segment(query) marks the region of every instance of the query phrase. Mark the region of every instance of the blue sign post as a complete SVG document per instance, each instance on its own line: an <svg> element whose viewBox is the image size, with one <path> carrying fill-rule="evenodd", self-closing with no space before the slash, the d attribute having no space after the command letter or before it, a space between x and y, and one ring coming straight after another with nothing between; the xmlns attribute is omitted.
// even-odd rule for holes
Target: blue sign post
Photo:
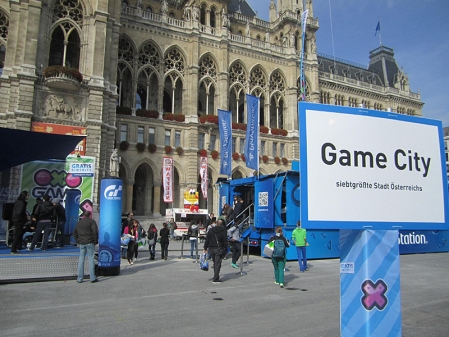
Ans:
<svg viewBox="0 0 449 337"><path fill-rule="evenodd" d="M65 226L65 233L70 233L70 244L77 244L73 236L73 232L76 224L79 220L80 204L81 191L78 189L67 189L65 192L65 206L66 218L67 220Z"/></svg>
<svg viewBox="0 0 449 337"><path fill-rule="evenodd" d="M301 194L301 226L308 229L340 229L341 336L401 336L401 325L399 244L424 244L429 241L415 231L446 231L449 225L448 202L448 189L441 121L372 110L298 102L300 133ZM407 234L399 233L399 229L413 232Z"/></svg>
<svg viewBox="0 0 449 337"><path fill-rule="evenodd" d="M101 180L100 213L99 240L98 267L99 274L104 275L118 275L120 272L120 248L121 222L122 200L122 194L123 184L121 179L113 178L106 178Z"/></svg>
<svg viewBox="0 0 449 337"><path fill-rule="evenodd" d="M401 314L398 231L388 230L340 230L340 296L341 333L341 337L366 336L401 336Z"/></svg>

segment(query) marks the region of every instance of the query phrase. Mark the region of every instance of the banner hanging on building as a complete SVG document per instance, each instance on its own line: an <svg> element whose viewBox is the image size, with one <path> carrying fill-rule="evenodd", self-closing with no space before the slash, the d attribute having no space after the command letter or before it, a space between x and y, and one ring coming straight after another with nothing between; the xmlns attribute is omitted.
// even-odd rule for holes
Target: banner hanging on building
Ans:
<svg viewBox="0 0 449 337"><path fill-rule="evenodd" d="M204 156L200 156L200 170L201 184L201 188L202 194L204 199L207 199L208 185L208 158Z"/></svg>
<svg viewBox="0 0 449 337"><path fill-rule="evenodd" d="M163 160L163 175L162 179L164 192L163 199L164 202L168 203L173 202L173 158L168 157L164 157Z"/></svg>
<svg viewBox="0 0 449 337"><path fill-rule="evenodd" d="M218 113L218 118L220 137L220 174L231 176L232 172L232 165L231 161L232 149L232 115L230 111L220 110L219 108Z"/></svg>
<svg viewBox="0 0 449 337"><path fill-rule="evenodd" d="M87 135L87 129L83 127L68 125L53 124L49 123L37 122L32 122L31 131L45 133L67 135ZM79 155L84 156L86 147L86 138L83 138L76 147L71 153L73 155Z"/></svg>
<svg viewBox="0 0 449 337"><path fill-rule="evenodd" d="M259 170L259 121L260 99L257 97L250 95L246 95L247 105L247 125L245 147L246 166L255 170Z"/></svg>

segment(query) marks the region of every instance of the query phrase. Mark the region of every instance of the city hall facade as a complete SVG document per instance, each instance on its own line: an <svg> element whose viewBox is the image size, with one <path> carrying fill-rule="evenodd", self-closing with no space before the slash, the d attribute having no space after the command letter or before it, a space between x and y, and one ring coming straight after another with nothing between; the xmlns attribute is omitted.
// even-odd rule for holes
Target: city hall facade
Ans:
<svg viewBox="0 0 449 337"><path fill-rule="evenodd" d="M256 173L245 166L244 147L246 128L246 93L260 98L260 175L291 169L291 161L299 158L299 142L297 104L301 100L299 63L303 52L306 91L305 98L310 102L367 108L388 112L421 116L423 103L418 92L411 92L407 73L396 64L393 49L383 46L369 52L370 62L367 67L317 53L316 33L320 25L313 13L313 2L292 0L270 1L270 21L261 20L245 1L235 0L103 0L80 0L8 1L0 0L0 64L2 72L0 80L0 127L31 130L37 125L58 126L85 130L87 139L79 154L96 158L93 204L99 206L99 182L110 175L110 159L116 147L120 156L119 175L123 182L123 211L133 211L135 215L147 217L165 215L165 209L183 206L184 192L192 188L198 190L200 207L218 213L217 184L218 178L228 178L219 173L220 141L217 119L217 109L231 110L233 126L232 153L232 178L246 177ZM164 156L173 158L174 201L166 204L162 197L162 169ZM208 192L206 201L200 188L199 161L200 155L208 158ZM2 173L2 186L17 187L21 166ZM301 42L301 15L308 10L304 49Z"/></svg>

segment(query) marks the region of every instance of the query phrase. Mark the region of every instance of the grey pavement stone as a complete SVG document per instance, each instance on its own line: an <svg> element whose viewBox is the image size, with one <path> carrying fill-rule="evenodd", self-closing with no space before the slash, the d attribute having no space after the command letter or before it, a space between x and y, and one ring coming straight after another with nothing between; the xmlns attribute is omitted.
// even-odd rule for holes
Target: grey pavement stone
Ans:
<svg viewBox="0 0 449 337"><path fill-rule="evenodd" d="M310 260L308 272L300 273L296 261L287 262L290 271L285 273L286 288L282 289L274 283L273 267L270 260L251 255L250 264L243 269L246 274L242 275L230 266L230 259L224 261L221 274L224 283L217 285L211 283L213 270L201 271L198 264L191 259L179 259L180 251L176 250L178 243L173 243L167 262L159 259L149 261L147 252L139 252L139 261L132 266L122 263L120 276L98 278L100 282L92 284L86 280L80 285L74 280L0 285L0 331L3 336L160 336L180 337L263 336L294 336L331 337L340 335L339 299L339 259ZM401 283L403 336L411 337L426 336L444 337L448 335L449 301L447 281L449 277L448 253L401 255Z"/></svg>

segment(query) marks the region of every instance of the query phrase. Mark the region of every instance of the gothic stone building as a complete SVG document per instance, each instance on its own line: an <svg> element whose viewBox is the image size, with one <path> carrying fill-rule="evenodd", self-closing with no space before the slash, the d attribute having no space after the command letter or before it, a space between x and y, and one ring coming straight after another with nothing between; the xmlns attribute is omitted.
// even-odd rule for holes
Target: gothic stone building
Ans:
<svg viewBox="0 0 449 337"><path fill-rule="evenodd" d="M182 207L184 191L190 187L200 191L200 207L218 213L217 189L213 187L219 176L219 135L217 122L217 109L232 110L233 130L233 178L252 175L243 162L246 121L245 93L260 97L261 150L260 173L264 174L287 170L292 160L299 158L297 106L299 98L299 59L303 51L307 101L366 108L420 116L423 104L419 94L410 91L407 74L396 63L393 50L383 46L371 52L369 67L362 66L317 53L319 21L314 17L312 0L304 2L310 13L307 20L304 50L302 50L300 17L304 10L302 0L272 0L269 9L270 21L261 20L244 0L24 0L10 1L0 0L0 59L2 74L0 80L0 127L28 130L37 122L85 128L87 132L85 155L96 157L93 204L98 205L99 180L109 175L110 158L114 148L118 147L121 160L119 174L124 182L124 211L133 210L136 215L149 216L164 215L167 208ZM162 202L161 183L162 160L165 155L174 158L175 191L173 205ZM209 191L206 201L199 188L199 153L206 153L208 157ZM7 173L11 185L16 184L20 166Z"/></svg>

